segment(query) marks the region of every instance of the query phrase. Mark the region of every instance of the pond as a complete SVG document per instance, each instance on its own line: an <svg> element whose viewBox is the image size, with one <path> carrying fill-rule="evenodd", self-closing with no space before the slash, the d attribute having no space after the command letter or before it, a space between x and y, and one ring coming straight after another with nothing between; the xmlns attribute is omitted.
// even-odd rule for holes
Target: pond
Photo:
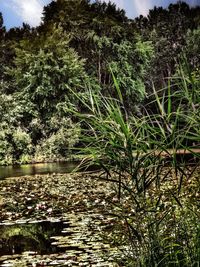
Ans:
<svg viewBox="0 0 200 267"><path fill-rule="evenodd" d="M3 223L0 224L0 257L4 255L9 255L20 254L26 251L33 251L41 254L48 253L46 254L52 253L59 252L57 247L51 245L50 237L60 234L62 230L63 226L63 222L59 221L52 222L50 221L32 222L34 223L30 222L32 221L21 224L15 223L9 223L8 225Z"/></svg>
<svg viewBox="0 0 200 267"><path fill-rule="evenodd" d="M67 173L73 171L78 164L77 162L64 162L60 163L46 163L30 164L24 165L4 166L0 166L0 180L10 177L16 177L28 175L43 174L62 173Z"/></svg>
<svg viewBox="0 0 200 267"><path fill-rule="evenodd" d="M113 267L118 265L114 264L114 258L119 258L119 253L117 249L111 247L108 243L104 243L98 229L109 222L105 219L102 222L102 215L91 212L87 214L83 213L68 214L64 221L51 222L47 221L35 222L28 221L21 223L16 223L11 225L1 224L0 227L0 266L5 267L54 266L84 266Z"/></svg>
<svg viewBox="0 0 200 267"><path fill-rule="evenodd" d="M58 266L97 266L108 267L119 266L115 264L121 257L117 248L104 239L104 233L106 229L111 229L115 219L104 214L103 210L108 211L104 199L113 195L109 184L97 179L95 172L77 173L69 173L77 166L78 162L68 162L66 163L50 163L29 165L0 167L0 267ZM90 170L94 170L96 166L92 166ZM9 177L16 177L11 179L4 179ZM52 173L52 175L42 175Z"/></svg>

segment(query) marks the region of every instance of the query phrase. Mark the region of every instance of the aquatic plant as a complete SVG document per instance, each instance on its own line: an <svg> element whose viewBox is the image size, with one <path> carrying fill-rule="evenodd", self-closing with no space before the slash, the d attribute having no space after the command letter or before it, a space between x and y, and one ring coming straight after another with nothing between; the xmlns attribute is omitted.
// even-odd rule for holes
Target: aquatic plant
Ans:
<svg viewBox="0 0 200 267"><path fill-rule="evenodd" d="M118 203L113 202L113 213L119 219L111 239L119 242L119 247L123 244L126 249L122 249L126 256L126 266L192 266L200 261L199 246L199 223L200 213L198 204L199 188L199 171L198 167L200 138L200 116L199 112L200 84L197 74L193 72L189 72L186 65L178 67L176 77L169 79L167 87L159 91L155 90L153 85L153 93L149 98L149 103L141 110L140 115L127 113L116 77L112 76L119 97L116 99L94 94L91 90L88 89L88 99L77 96L88 111L84 114L74 113L79 117L84 128L82 132L82 142L81 153L87 155L82 163L88 166L92 164L98 164L104 171L102 178L113 182L119 199ZM197 163L192 167L187 165L189 159Z"/></svg>

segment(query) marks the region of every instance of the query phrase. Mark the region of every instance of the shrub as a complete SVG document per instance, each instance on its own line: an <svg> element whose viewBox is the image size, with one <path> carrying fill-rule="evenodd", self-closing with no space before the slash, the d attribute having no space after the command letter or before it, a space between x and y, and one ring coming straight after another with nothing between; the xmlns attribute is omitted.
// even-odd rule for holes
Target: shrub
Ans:
<svg viewBox="0 0 200 267"><path fill-rule="evenodd" d="M72 149L79 139L79 135L80 129L78 124L75 124L69 119L56 120L56 118L52 118L51 123L55 122L54 127L54 132L49 134L51 135L50 136L41 142L41 144L37 146L36 151L35 158L38 159L50 159L50 160L63 158L65 159L70 157Z"/></svg>

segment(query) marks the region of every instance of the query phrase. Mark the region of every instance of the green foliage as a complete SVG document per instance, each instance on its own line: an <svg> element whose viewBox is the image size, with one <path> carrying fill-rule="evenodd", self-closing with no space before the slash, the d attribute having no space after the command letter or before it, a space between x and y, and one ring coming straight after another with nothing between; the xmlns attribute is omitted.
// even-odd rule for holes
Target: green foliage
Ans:
<svg viewBox="0 0 200 267"><path fill-rule="evenodd" d="M104 36L97 36L94 31L88 34L88 42L92 43L95 49L91 51L93 55L98 55L98 58L95 57L90 61L89 66L94 76L97 76L99 83L102 87L102 92L104 95L108 95L108 92L113 95L115 95L115 91L113 87L112 80L112 75L109 68L112 68L112 72L117 76L118 83L121 89L122 95L124 96L124 100L129 107L130 111L134 111L134 106L143 100L145 96L145 78L147 74L148 70L154 54L154 50L151 42L143 42L138 36L138 40L134 41L123 40L119 42L117 42L110 37Z"/></svg>
<svg viewBox="0 0 200 267"><path fill-rule="evenodd" d="M30 106L28 106L25 104L27 103L22 100L18 99L15 95L7 94L1 94L0 97L0 106L1 122L5 122L9 124L11 127L13 126L17 127L22 119L23 117L23 113L24 113L28 110L30 110Z"/></svg>
<svg viewBox="0 0 200 267"><path fill-rule="evenodd" d="M3 165L8 164L12 164L13 158L13 147L11 145L9 140L12 133L11 129L9 129L8 125L6 123L2 123L0 127L0 164Z"/></svg>
<svg viewBox="0 0 200 267"><path fill-rule="evenodd" d="M200 149L200 83L199 70L200 16L199 7L191 8L185 3L172 4L167 8L153 8L147 17L140 16L134 20L128 20L123 10L117 9L114 4L87 0L57 0L50 3L44 10L43 24L33 30L27 25L7 31L3 28L3 20L0 13L0 62L2 67L0 71L0 164L7 164L31 162L33 158L37 161L68 159L77 143L81 144L80 153L86 155L84 164L98 164L105 172L104 178L113 181L118 195L118 202L112 203L113 213L119 219L113 234L116 241L128 248L126 256L126 265L131 266L191 266L200 261L199 250L199 225L200 213L198 201L199 191L199 173L187 166L186 155L180 155L180 150L190 154L193 160L199 160L199 153L195 153L194 148ZM184 51L187 60L181 60L181 65L177 68L177 63Z"/></svg>
<svg viewBox="0 0 200 267"><path fill-rule="evenodd" d="M12 135L14 151L15 151L15 158L21 163L28 163L30 160L30 156L32 153L32 141L29 134L27 133L19 127L17 129L13 131Z"/></svg>
<svg viewBox="0 0 200 267"><path fill-rule="evenodd" d="M89 92L90 98L83 101L88 111L88 114L77 114L85 123L88 127L82 131L82 143L86 145L80 149L86 157L84 161L86 165L97 164L104 170L105 174L104 178L113 182L116 186L119 202L113 204L113 211L119 222L116 228L116 239L128 249L126 256L129 266L176 266L180 264L184 266L190 266L199 260L199 244L196 240L199 235L199 231L197 226L200 216L198 203L199 185L199 173L194 175L195 169L186 168L187 158L186 152L190 152L191 156L199 158L199 154L195 154L194 147L199 149L200 141L200 135L199 112L194 108L199 99L199 80L193 75L184 73L181 67L179 71L180 76L164 90L161 97L154 88L154 102L157 107L157 113L151 114L144 110L143 116L128 116L122 98L121 100L95 95ZM177 90L173 93L172 86L175 82ZM181 148L183 153L179 160L179 152ZM176 103L177 110L172 109ZM192 189L188 183L193 185ZM188 77L193 77L191 81Z"/></svg>
<svg viewBox="0 0 200 267"><path fill-rule="evenodd" d="M170 4L168 8L165 9L161 7L154 7L154 9L150 10L148 17L141 16L135 19L136 24L138 28L139 33L141 33L143 39L148 41L152 41L155 49L155 55L149 75L149 80L153 80L156 84L158 88L161 86L166 86L167 82L166 83L167 78L172 76L175 73L177 60L187 44L187 30L192 31L199 27L199 7L194 8L188 7L190 6L185 3L181 1L175 4ZM190 56L186 58L190 61ZM134 23L132 27L135 27ZM151 84L150 86L149 91L151 88Z"/></svg>
<svg viewBox="0 0 200 267"><path fill-rule="evenodd" d="M29 134L24 131L21 127L16 128L5 122L3 122L0 127L0 164L3 165L7 165L12 164L15 162L22 163L26 163L30 161L30 157L32 153L32 141Z"/></svg>
<svg viewBox="0 0 200 267"><path fill-rule="evenodd" d="M66 140L67 135L65 126L55 126L51 123L52 117L60 121L71 119L70 110L75 107L84 113L85 109L82 100L87 98L88 93L86 89L89 85L91 92L96 94L100 91L104 97L109 96L116 97L115 84L118 83L126 110L128 114L141 114L141 104L151 101L150 95L152 91L152 81L158 89L162 83L167 87L168 76L173 76L176 72L177 60L184 51L189 62L194 71L192 75L197 77L199 64L199 7L191 8L185 3L172 4L167 9L161 8L155 8L149 12L149 17L140 17L130 21L126 16L124 10L118 9L115 4L98 1L80 0L59 0L52 2L44 8L42 23L38 28L32 28L26 24L19 28L14 28L6 31L3 25L3 19L0 13L0 61L1 65L0 76L0 123L5 125L11 132L2 137L3 147L9 146L9 161L28 161L36 151L36 147L44 147L45 155L50 154L68 154L60 144L69 145ZM14 137L19 128L27 143L31 142L32 149L22 152L23 144L18 144ZM148 106L145 106L155 114L157 110ZM72 91L79 95L78 101L71 92ZM178 88L173 85L172 95ZM113 73L117 80L113 84ZM76 118L72 119L76 129ZM178 106L173 101L173 107ZM26 139L25 135L29 136L30 140ZM2 156L2 163L6 158ZM69 144L71 138L69 132ZM195 107L197 113L197 106L196 102ZM159 118L159 123L163 120Z"/></svg>
<svg viewBox="0 0 200 267"><path fill-rule="evenodd" d="M67 105L69 105L72 99L70 99L69 88L75 90L80 90L86 76L83 66L83 61L79 60L77 54L69 46L69 39L60 28L50 34L40 37L32 44L28 41L21 42L20 47L16 49L15 67L8 70L9 74L13 77L14 86L18 88L18 92L21 97L25 98L35 105L36 110L40 115L42 119L46 119L46 116L50 116L55 110L57 103L63 102Z"/></svg>
<svg viewBox="0 0 200 267"><path fill-rule="evenodd" d="M116 59L111 61L110 66L113 72L117 77L117 81L121 90L127 105L133 106L134 104L139 103L144 99L146 93L145 90L145 75L147 74L149 66L154 54L153 47L151 42L144 42L139 40L134 44L127 41L122 42L118 45L119 44L113 44L113 50L115 51Z"/></svg>
<svg viewBox="0 0 200 267"><path fill-rule="evenodd" d="M35 159L36 161L40 159L47 160L47 159L51 160L53 159L57 160L61 157L66 158L70 158L71 154L71 150L78 141L79 139L79 135L80 129L78 124L74 124L70 119L66 119L64 118L60 122L57 117L53 117L50 122L53 126L49 128L54 129L54 130L50 135L49 137L40 141L40 144L37 145L35 155Z"/></svg>
<svg viewBox="0 0 200 267"><path fill-rule="evenodd" d="M193 69L194 68L199 68L200 66L200 57L199 59L200 49L199 45L200 41L200 28L194 30L193 31L191 30L188 31L186 37L186 49L185 47L187 58L191 59L190 60L190 63Z"/></svg>
<svg viewBox="0 0 200 267"><path fill-rule="evenodd" d="M29 162L34 152L34 145L38 145L43 141L44 152L48 159L52 157L56 158L68 156L67 152L78 139L77 137L78 129L76 133L72 129L77 128L69 120L64 118L69 115L69 110L76 102L70 90L82 91L84 83L89 79L84 70L84 63L69 46L69 37L59 28L44 36L39 36L33 41L26 39L20 42L19 46L16 50L16 56L14 60L14 67L6 69L10 79L8 86L11 88L18 88L15 92L9 95L3 94L0 99L1 104L0 108L2 116L1 121L7 123L11 130L12 141L11 145L13 149L10 153L14 153L13 157L13 161L24 162ZM55 120L62 122L59 126L54 126ZM54 123L50 122L54 119ZM12 89L7 90L12 92Z"/></svg>

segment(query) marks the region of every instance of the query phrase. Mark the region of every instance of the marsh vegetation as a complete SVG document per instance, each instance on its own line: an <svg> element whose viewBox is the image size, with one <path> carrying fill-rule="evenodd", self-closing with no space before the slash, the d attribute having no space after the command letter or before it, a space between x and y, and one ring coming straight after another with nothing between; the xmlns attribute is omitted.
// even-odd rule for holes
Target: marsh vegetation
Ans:
<svg viewBox="0 0 200 267"><path fill-rule="evenodd" d="M200 150L200 7L191 8L181 1L166 8L153 8L147 17L141 16L133 20L127 18L124 11L116 8L113 3L92 2L85 0L56 0L45 7L41 25L34 29L27 25L7 31L0 23L0 52L1 56L0 85L0 165L77 159L81 162L80 168L98 167L97 173L56 174L8 179L1 181L0 216L1 222L14 224L20 221L57 219L72 223L73 232L72 244L68 237L58 236L53 242L64 250L60 260L56 254L57 264L47 260L45 264L51 264L74 266L80 263L84 266L129 266L143 267L168 266L200 266L200 168L199 164ZM41 263L41 259L25 259L24 265ZM107 261L101 259L99 251L106 252ZM10 235L1 227L2 238L6 238ZM69 248L77 241L76 253ZM14 232L22 233L23 231L13 227ZM90 244L89 237L94 237Z"/></svg>

